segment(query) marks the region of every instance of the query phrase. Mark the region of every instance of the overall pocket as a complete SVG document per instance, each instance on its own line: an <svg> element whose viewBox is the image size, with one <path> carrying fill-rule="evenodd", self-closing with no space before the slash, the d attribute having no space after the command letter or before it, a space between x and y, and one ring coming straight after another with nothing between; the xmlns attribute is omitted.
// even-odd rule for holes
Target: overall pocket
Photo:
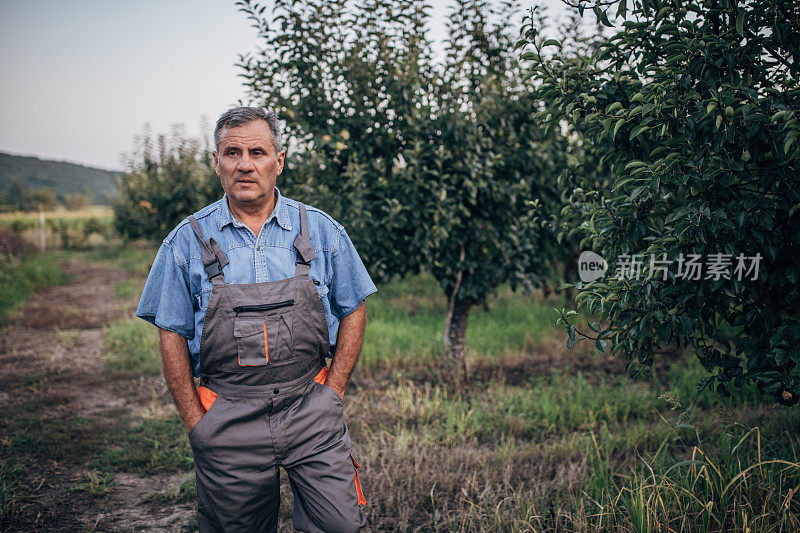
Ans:
<svg viewBox="0 0 800 533"><path fill-rule="evenodd" d="M194 426L189 430L188 435L191 444L195 444L193 442L196 438L197 434L202 431L205 426L212 421L213 416L221 409L220 405L222 402L220 397L208 389L206 389L211 395L202 393L199 389L198 392L201 397L201 401L206 412ZM206 408L206 404L210 398L210 404ZM204 400L203 396L207 396ZM200 387L202 390L204 387Z"/></svg>
<svg viewBox="0 0 800 533"><path fill-rule="evenodd" d="M293 299L283 302L246 306L238 306L233 309L238 313L234 320L234 337L236 338L238 362L239 367L258 366L264 366L271 362L279 362L291 359L293 352L291 327Z"/></svg>

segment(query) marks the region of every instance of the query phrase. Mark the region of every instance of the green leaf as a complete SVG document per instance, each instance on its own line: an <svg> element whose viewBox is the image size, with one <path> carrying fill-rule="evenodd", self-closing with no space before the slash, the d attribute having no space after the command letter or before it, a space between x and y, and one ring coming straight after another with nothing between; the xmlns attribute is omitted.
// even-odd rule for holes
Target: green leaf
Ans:
<svg viewBox="0 0 800 533"><path fill-rule="evenodd" d="M559 47L560 49L561 45L558 40L554 39L547 39L542 43L541 47L544 48L544 47L553 45Z"/></svg>
<svg viewBox="0 0 800 533"><path fill-rule="evenodd" d="M783 110L776 112L771 118L771 123L774 123L783 118L788 114L788 110Z"/></svg>
<svg viewBox="0 0 800 533"><path fill-rule="evenodd" d="M627 0L621 0L618 7L617 13L617 17L624 18L626 14L627 10Z"/></svg>
<svg viewBox="0 0 800 533"><path fill-rule="evenodd" d="M744 37L744 31L743 26L745 14L745 10L741 9L737 17L735 22L736 28L737 33L742 37Z"/></svg>
<svg viewBox="0 0 800 533"><path fill-rule="evenodd" d="M625 185L633 181L635 181L635 178L624 178L626 179L621 179L619 180L613 185L612 190L616 190Z"/></svg>
<svg viewBox="0 0 800 533"><path fill-rule="evenodd" d="M631 169L634 168L646 167L647 165L645 162L637 160L633 160L626 164L624 168L626 171Z"/></svg>
<svg viewBox="0 0 800 533"><path fill-rule="evenodd" d="M634 200L639 196L647 189L647 188L646 184L642 186L636 187L632 192L630 196L630 200Z"/></svg>
<svg viewBox="0 0 800 533"><path fill-rule="evenodd" d="M612 141L615 138L617 133L621 126L625 123L626 119L624 118L620 118L616 123L613 129L612 136Z"/></svg>
<svg viewBox="0 0 800 533"><path fill-rule="evenodd" d="M788 155L789 149L796 139L796 136L789 136L786 140L784 146L784 154Z"/></svg>
<svg viewBox="0 0 800 533"><path fill-rule="evenodd" d="M640 125L633 129L631 132L629 139L632 140L638 136L642 133L650 129L650 127L645 125Z"/></svg>
<svg viewBox="0 0 800 533"><path fill-rule="evenodd" d="M609 20L605 11L597 9L600 11L600 22L607 27L614 27L612 23Z"/></svg>
<svg viewBox="0 0 800 533"><path fill-rule="evenodd" d="M668 343L671 335L671 328L669 323L665 323L660 326L658 332L659 338L664 344Z"/></svg>

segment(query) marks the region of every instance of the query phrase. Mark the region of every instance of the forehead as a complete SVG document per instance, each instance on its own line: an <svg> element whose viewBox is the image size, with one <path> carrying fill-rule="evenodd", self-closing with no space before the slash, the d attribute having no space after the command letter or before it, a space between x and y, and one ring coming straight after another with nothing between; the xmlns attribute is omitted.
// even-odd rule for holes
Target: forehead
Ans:
<svg viewBox="0 0 800 533"><path fill-rule="evenodd" d="M272 147L273 143L273 137L267 123L262 120L257 120L237 126L223 128L219 133L219 148L236 146L237 147Z"/></svg>

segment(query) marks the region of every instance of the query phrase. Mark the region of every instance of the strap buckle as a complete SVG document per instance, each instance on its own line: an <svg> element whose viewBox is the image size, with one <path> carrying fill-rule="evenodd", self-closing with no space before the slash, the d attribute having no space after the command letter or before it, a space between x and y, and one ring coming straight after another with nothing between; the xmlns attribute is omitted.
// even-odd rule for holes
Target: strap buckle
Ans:
<svg viewBox="0 0 800 533"><path fill-rule="evenodd" d="M222 266L221 266L218 258L215 258L214 262L204 267L210 279L212 279L218 276L223 274L222 270Z"/></svg>
<svg viewBox="0 0 800 533"><path fill-rule="evenodd" d="M310 266L311 264L311 259L313 259L313 257L307 261L304 258L302 254L299 250L296 250L296 264L302 264L300 265Z"/></svg>

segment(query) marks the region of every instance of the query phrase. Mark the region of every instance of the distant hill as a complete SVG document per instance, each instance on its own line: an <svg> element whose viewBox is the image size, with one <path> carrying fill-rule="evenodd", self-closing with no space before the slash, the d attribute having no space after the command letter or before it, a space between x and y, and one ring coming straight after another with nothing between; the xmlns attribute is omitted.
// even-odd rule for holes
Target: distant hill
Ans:
<svg viewBox="0 0 800 533"><path fill-rule="evenodd" d="M116 192L115 178L121 173L71 163L40 159L36 157L18 156L0 152L0 193L4 193L16 185L30 191L39 188L50 188L59 196L65 197L74 194L85 194L92 204L108 205Z"/></svg>

